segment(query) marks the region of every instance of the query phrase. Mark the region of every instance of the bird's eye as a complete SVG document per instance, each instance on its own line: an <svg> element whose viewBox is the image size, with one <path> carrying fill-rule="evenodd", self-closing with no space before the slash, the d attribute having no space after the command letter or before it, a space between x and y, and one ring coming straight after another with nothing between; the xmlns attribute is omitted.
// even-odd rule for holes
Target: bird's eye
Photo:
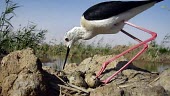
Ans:
<svg viewBox="0 0 170 96"><path fill-rule="evenodd" d="M64 38L66 39L64 40L68 42L70 40L68 38Z"/></svg>

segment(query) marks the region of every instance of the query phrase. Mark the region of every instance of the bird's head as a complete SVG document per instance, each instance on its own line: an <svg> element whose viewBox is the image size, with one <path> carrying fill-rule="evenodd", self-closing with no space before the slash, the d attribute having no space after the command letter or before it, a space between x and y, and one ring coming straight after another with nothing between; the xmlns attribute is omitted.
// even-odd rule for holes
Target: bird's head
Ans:
<svg viewBox="0 0 170 96"><path fill-rule="evenodd" d="M74 43L80 39L81 39L80 32L81 32L80 27L75 27L73 28L66 33L64 37L64 40L67 47L71 48L71 47Z"/></svg>
<svg viewBox="0 0 170 96"><path fill-rule="evenodd" d="M64 68L66 63L69 53L71 47L74 43L80 39L82 39L82 35L84 34L84 29L81 27L75 27L73 28L66 33L64 37L64 40L67 47L67 51L64 64L63 66L63 70Z"/></svg>

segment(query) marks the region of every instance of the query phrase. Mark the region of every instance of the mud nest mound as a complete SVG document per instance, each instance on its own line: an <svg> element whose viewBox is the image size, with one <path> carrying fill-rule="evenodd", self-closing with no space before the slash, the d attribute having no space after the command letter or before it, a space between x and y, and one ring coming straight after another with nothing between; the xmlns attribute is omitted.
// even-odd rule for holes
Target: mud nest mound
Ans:
<svg viewBox="0 0 170 96"><path fill-rule="evenodd" d="M146 70L137 67L131 64L129 66L116 76L106 85L100 82L100 81L104 80L113 74L123 66L123 65L127 63L127 59L123 57L116 60L107 66L106 70L103 72L99 78L95 78L102 65L102 63L112 57L114 55L103 56L97 55L88 58L83 61L79 64L74 63L70 64L66 64L66 68L62 71L58 71L48 66L42 66L41 62L34 54L32 49L28 48L28 49L13 52L4 57L1 62L0 67L0 96L166 96L170 95L170 82L169 84L170 78L170 69L166 70L161 73L150 72Z"/></svg>

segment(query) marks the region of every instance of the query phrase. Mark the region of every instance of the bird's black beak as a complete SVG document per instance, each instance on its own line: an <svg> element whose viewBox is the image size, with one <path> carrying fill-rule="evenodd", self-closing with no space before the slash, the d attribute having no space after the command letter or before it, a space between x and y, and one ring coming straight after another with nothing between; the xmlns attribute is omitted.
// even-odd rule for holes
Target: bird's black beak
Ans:
<svg viewBox="0 0 170 96"><path fill-rule="evenodd" d="M71 48L67 47L67 51L64 63L63 68L64 71L65 64L66 64L69 53L70 49Z"/></svg>

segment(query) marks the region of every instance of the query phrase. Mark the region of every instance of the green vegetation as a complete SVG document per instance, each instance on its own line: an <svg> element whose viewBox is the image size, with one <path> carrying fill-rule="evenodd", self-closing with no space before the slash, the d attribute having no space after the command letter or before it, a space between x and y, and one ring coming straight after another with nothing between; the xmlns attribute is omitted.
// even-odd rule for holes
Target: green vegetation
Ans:
<svg viewBox="0 0 170 96"><path fill-rule="evenodd" d="M11 18L12 20L15 15L14 10L19 7L18 4L14 3L13 2L9 0L5 0L5 6L4 11L2 11L0 18L0 53L7 53L11 52L15 50L18 50L23 49L29 47L34 49L37 50L39 46L45 38L45 32L47 32L47 30L38 30L36 27L36 25L29 25L25 27L21 28L20 28L15 32L11 23Z"/></svg>
<svg viewBox="0 0 170 96"><path fill-rule="evenodd" d="M135 45L127 45L129 46L123 45L118 45L114 47L111 47L111 46L107 44L106 46L102 46L98 44L96 47L93 43L91 44L87 44L83 42L79 42L72 46L71 51L69 57L70 55L70 61L72 61L72 59L75 61L74 57L75 58L80 61L88 57L94 56L94 55L98 54L103 55L107 55L118 54ZM161 62L167 60L168 63L170 59L170 49L168 47L164 47L160 45L156 44L155 40L154 42L153 40L149 45L149 47L147 51L138 58L137 58L138 60L153 61ZM42 44L38 51L39 57L44 58L48 58L52 60L56 58L56 56L64 57L66 53L66 46L62 43L61 43L57 45ZM134 56L141 50L142 46L141 47L132 51L125 55L126 58L130 59Z"/></svg>
<svg viewBox="0 0 170 96"><path fill-rule="evenodd" d="M37 26L32 24L28 24L26 27L20 28L16 31L13 30L13 25L12 27L11 20L15 15L14 13L15 9L19 7L18 4L14 3L13 2L9 0L5 0L5 6L4 10L1 14L0 19L0 57L2 54L6 54L13 51L23 49L29 47L34 49L37 56L46 61L55 59L58 56L63 57L65 56L66 48L64 44L63 43L57 44L55 44L56 41L53 42L53 44L48 44L43 42L44 39L45 41L45 34L48 30L41 30L37 29ZM71 60L73 58L79 58L79 60L81 60L87 57L93 56L97 54L104 55L118 54L134 45L124 46L126 45L122 46L119 45L112 48L108 43L106 46L102 46L98 43L95 47L95 44L86 44L83 42L77 42L72 48L69 56L70 56ZM157 45L156 41L152 41L148 50L141 56L137 59L143 60L154 61L161 61L170 60L170 48L165 46L169 44L170 40L170 34L167 34L163 40L161 45ZM126 55L125 56L130 59L133 56L142 48L139 48L135 50Z"/></svg>
<svg viewBox="0 0 170 96"><path fill-rule="evenodd" d="M95 44L86 44L83 42L78 42L73 46L72 47L69 55L71 59L74 58L79 58L79 60L83 58L86 58L92 56L96 54L106 55L107 54L113 54L112 50L113 51L112 49L111 51L112 47L108 45L104 46L106 47L98 46L99 47L93 46ZM55 44L51 45L47 44L42 44L39 48L37 52L37 54L39 57L44 59L45 58L53 59L54 58L55 60L56 56L58 56L63 57L63 59L66 53L66 46L62 43L58 44L57 45Z"/></svg>

